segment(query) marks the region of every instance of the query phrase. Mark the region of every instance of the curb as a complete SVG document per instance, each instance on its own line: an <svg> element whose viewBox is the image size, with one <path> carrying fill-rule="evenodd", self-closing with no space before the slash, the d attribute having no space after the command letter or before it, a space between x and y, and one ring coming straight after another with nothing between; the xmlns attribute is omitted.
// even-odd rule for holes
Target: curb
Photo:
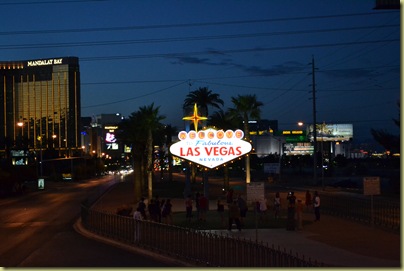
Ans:
<svg viewBox="0 0 404 271"><path fill-rule="evenodd" d="M141 254L147 257L151 257L160 261L165 262L170 265L174 266L183 267L197 267L197 265L193 265L187 262L176 259L145 249L138 247L133 246L119 242L115 240L100 236L89 231L82 225L81 218L79 218L73 225L74 230L81 235L87 238L95 240L103 243L109 245L111 245L118 248L123 249L132 253Z"/></svg>

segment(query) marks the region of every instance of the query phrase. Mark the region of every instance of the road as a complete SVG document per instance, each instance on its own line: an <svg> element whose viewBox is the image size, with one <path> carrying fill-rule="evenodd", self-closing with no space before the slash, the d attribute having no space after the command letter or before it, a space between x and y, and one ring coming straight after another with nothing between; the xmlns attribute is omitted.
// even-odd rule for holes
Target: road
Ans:
<svg viewBox="0 0 404 271"><path fill-rule="evenodd" d="M102 178L90 180L83 182L67 182L45 183L45 189L36 191L35 187L24 195L11 198L0 199L0 238L1 242L0 251L0 266L5 267L168 267L169 263L131 252L93 240L87 238L77 233L73 227L80 214L80 203L88 197L92 198L101 195L112 184L117 181L125 181L113 176L107 176Z"/></svg>

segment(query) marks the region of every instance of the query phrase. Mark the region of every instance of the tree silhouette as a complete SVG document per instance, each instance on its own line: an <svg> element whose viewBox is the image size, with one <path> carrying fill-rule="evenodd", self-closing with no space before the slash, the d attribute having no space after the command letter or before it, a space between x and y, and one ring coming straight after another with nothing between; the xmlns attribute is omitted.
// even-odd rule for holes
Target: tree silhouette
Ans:
<svg viewBox="0 0 404 271"><path fill-rule="evenodd" d="M370 131L373 137L378 143L392 154L395 153L399 153L400 151L400 136L394 135L390 133L384 129L380 129L376 130L377 129L371 129ZM400 126L400 117L397 119L393 119L393 121L399 128ZM400 103L398 100L397 105L400 113Z"/></svg>
<svg viewBox="0 0 404 271"><path fill-rule="evenodd" d="M234 129L241 126L242 122L240 118L233 118L229 110L226 111L226 112L221 109L219 110L214 112L208 120L208 125L216 127L218 129L222 129L225 131L229 129ZM227 165L226 163L223 167L224 173L223 179L224 183L224 187L227 191L230 187L229 182L229 170Z"/></svg>
<svg viewBox="0 0 404 271"><path fill-rule="evenodd" d="M211 93L213 92L206 87L202 87L197 90L190 92L186 97L184 101L183 108L185 110L190 109L194 106L195 102L200 108L202 112L202 114L203 112L207 118L209 115L208 107L211 106L215 108L220 109L224 104L223 100L221 99L219 94Z"/></svg>
<svg viewBox="0 0 404 271"><path fill-rule="evenodd" d="M260 107L263 106L263 103L257 100L255 93L254 95L239 95L236 97L232 97L232 102L234 107L230 109L230 114L235 118L240 118L243 120L245 137L246 141L250 141L250 138L248 122L253 119L258 120L260 119L261 112ZM248 154L245 159L246 163L246 182L250 184L250 158Z"/></svg>
<svg viewBox="0 0 404 271"><path fill-rule="evenodd" d="M159 114L159 107L154 107L154 103L150 104L152 105L140 107L138 111L132 113L128 118L121 123L121 130L117 137L127 144L132 146L132 153L134 161L135 194L135 200L139 200L142 195L144 179L146 174L148 185L148 197L152 198L153 157L153 134L163 129L163 125L159 122L166 118Z"/></svg>
<svg viewBox="0 0 404 271"><path fill-rule="evenodd" d="M139 108L139 113L141 116L141 120L140 125L142 128L142 130L146 132L146 150L147 160L146 167L148 183L148 198L151 199L152 197L152 190L153 168L153 133L157 131L162 129L161 121L166 117L159 114L159 107L155 107L153 102L150 106L144 106Z"/></svg>
<svg viewBox="0 0 404 271"><path fill-rule="evenodd" d="M220 105L223 106L224 104L223 100L221 99L219 94L214 93L206 87L203 87L189 93L186 97L184 101L183 108L185 111L190 109L196 104L201 110L207 118L209 116L208 107L211 106L220 109ZM191 169L191 179L192 183L196 183L196 169L194 164L192 164ZM194 127L195 131L198 127Z"/></svg>

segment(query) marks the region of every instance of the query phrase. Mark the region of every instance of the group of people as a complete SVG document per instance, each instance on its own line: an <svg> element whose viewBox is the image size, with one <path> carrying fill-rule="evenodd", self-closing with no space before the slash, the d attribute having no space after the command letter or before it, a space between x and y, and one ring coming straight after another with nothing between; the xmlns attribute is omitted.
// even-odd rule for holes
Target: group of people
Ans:
<svg viewBox="0 0 404 271"><path fill-rule="evenodd" d="M305 203L307 210L310 210L312 208L314 209L315 219L315 221L320 221L320 203L321 203L319 194L316 190L312 198L311 194L309 190L306 191L305 199Z"/></svg>
<svg viewBox="0 0 404 271"><path fill-rule="evenodd" d="M228 220L227 227L229 231L231 231L234 223L239 231L241 231L241 228L244 223L245 218L248 210L247 204L244 198L239 194L235 200L234 195L234 191L231 187L226 193L226 202L228 209ZM225 204L220 197L217 202L217 210L221 218L222 227L225 227L224 210Z"/></svg>
<svg viewBox="0 0 404 271"><path fill-rule="evenodd" d="M244 223L244 220L246 216L248 209L247 203L246 202L244 198L240 195L238 195L237 199L233 199L232 197L227 197L228 211L228 230L231 231L233 226L234 223L240 232L241 228Z"/></svg>
<svg viewBox="0 0 404 271"><path fill-rule="evenodd" d="M295 230L296 225L298 230L302 229L302 215L305 205L307 210L314 210L315 217L315 221L320 221L320 197L316 190L313 195L307 190L305 196L305 201L304 206L302 200L296 198L293 192L289 192L286 199L287 205L287 230ZM157 196L146 203L145 198L141 198L135 211L132 218L139 220L148 220L160 223L173 224L172 213L172 204L170 199L162 200ZM217 211L220 217L222 227L226 226L224 213L226 204L228 209L227 229L231 231L234 223L240 232L249 207L244 198L239 194L235 200L233 197L233 190L229 190L226 194L225 200L221 196L217 201ZM201 221L206 221L206 214L209 208L209 202L206 196L197 192L195 198L196 218ZM256 211L260 216L260 220L265 220L269 207L265 198L263 200L257 201L255 205ZM193 208L194 200L190 194L185 200L186 218L189 223L193 217ZM280 193L276 192L273 201L274 218L279 220L281 211L281 200Z"/></svg>
<svg viewBox="0 0 404 271"><path fill-rule="evenodd" d="M209 203L208 199L205 195L198 192L197 192L195 196L196 217L196 219L200 220L201 221L206 221L206 215L209 208ZM188 195L185 201L186 214L186 218L188 222L192 222L191 221L193 217L193 208L194 200L192 196L193 195Z"/></svg>
<svg viewBox="0 0 404 271"><path fill-rule="evenodd" d="M138 203L136 210L133 214L133 218L137 220L148 220L160 223L172 224L172 204L170 199L160 200L158 196L150 200L148 204L146 204L145 200L146 199L142 197Z"/></svg>
<svg viewBox="0 0 404 271"><path fill-rule="evenodd" d="M288 205L287 208L288 212L287 219L287 225L286 230L294 230L297 223L297 229L300 230L302 229L302 215L304 206L301 199L298 199L296 204L296 198L293 192L289 192L287 197L287 201ZM305 196L305 205L307 210L314 209L315 219L314 221L320 221L320 197L317 191L315 191L313 197L312 197L310 192L311 191L307 190Z"/></svg>
<svg viewBox="0 0 404 271"><path fill-rule="evenodd" d="M246 201L245 201L240 194L236 199L233 199L233 190L229 189L226 193L225 197L219 197L217 201L217 212L220 218L222 227L225 227L225 206L227 205L228 211L228 215L227 226L230 231L234 223L240 231L248 209ZM206 221L206 214L209 208L209 202L207 198L204 194L197 192L195 195L195 199L190 195L185 199L186 218L188 222L191 222L193 215L193 205L195 200L196 213L196 219L203 222Z"/></svg>

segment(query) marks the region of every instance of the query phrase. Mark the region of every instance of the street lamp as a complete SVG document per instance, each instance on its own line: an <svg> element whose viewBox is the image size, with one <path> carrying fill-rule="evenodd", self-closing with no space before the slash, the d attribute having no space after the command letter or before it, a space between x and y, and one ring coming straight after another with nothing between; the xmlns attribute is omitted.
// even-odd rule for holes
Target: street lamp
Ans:
<svg viewBox="0 0 404 271"><path fill-rule="evenodd" d="M42 177L43 173L43 165L42 161L43 163L42 150L42 138L43 137L39 136L37 138L40 143L40 177Z"/></svg>
<svg viewBox="0 0 404 271"><path fill-rule="evenodd" d="M19 139L21 147L23 145L22 142L23 125L23 122L19 122L18 121L17 126L20 127L19 132Z"/></svg>
<svg viewBox="0 0 404 271"><path fill-rule="evenodd" d="M54 134L52 136L52 144L53 150L55 147L55 142L54 142L57 136Z"/></svg>

